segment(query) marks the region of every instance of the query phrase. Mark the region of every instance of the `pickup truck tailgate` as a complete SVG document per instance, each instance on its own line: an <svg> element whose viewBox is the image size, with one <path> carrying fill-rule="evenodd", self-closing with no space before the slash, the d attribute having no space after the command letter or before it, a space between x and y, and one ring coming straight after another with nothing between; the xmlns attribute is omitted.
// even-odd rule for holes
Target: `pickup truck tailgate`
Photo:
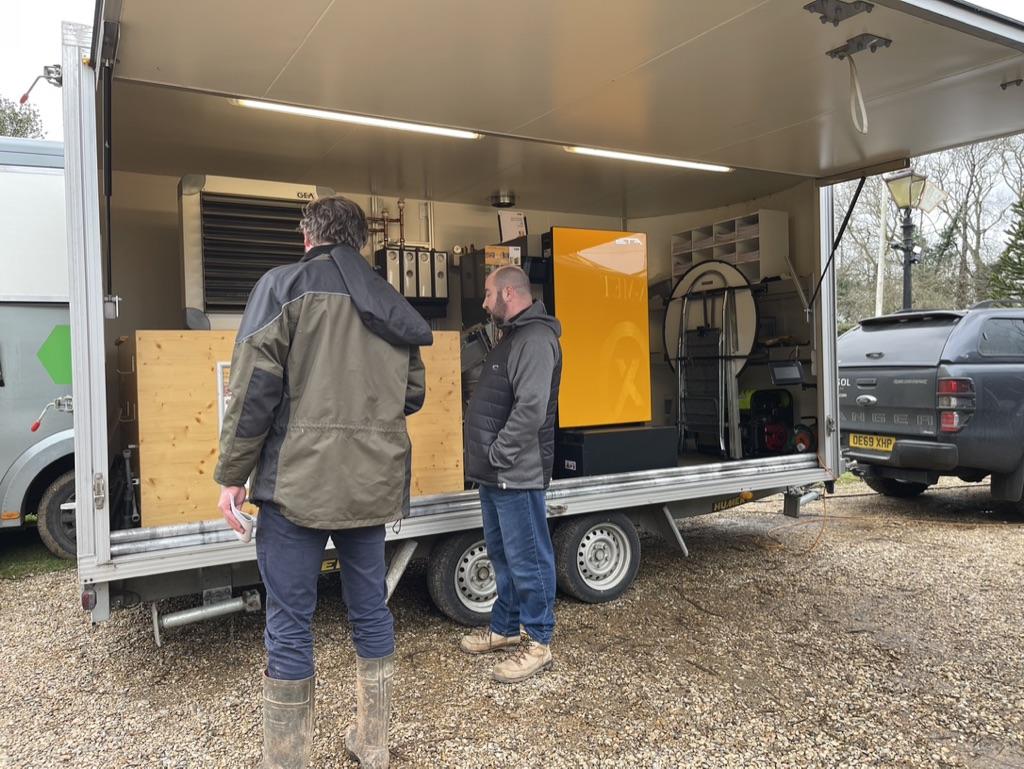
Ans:
<svg viewBox="0 0 1024 769"><path fill-rule="evenodd" d="M843 335L838 342L840 420L845 446L871 449L868 441L855 446L859 439L850 433L935 440L939 432L936 391L939 367L946 342L962 314L953 312L921 313L898 314L865 320L860 326Z"/></svg>
<svg viewBox="0 0 1024 769"><path fill-rule="evenodd" d="M937 369L933 367L911 367L867 368L844 366L839 369L839 397L841 428L845 432L849 431L911 437L935 437L937 433L936 390Z"/></svg>

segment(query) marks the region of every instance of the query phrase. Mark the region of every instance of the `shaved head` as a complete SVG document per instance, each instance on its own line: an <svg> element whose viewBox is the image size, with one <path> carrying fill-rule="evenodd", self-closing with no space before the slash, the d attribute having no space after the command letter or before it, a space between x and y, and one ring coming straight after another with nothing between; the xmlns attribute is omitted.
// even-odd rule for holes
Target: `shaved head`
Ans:
<svg viewBox="0 0 1024 769"><path fill-rule="evenodd" d="M506 288L510 288L519 294L530 294L530 284L528 276L520 267L512 265L508 265L499 268L493 273L495 289L500 292Z"/></svg>
<svg viewBox="0 0 1024 769"><path fill-rule="evenodd" d="M514 316L532 304L529 277L520 267L509 265L500 268L486 276L483 308L499 323Z"/></svg>

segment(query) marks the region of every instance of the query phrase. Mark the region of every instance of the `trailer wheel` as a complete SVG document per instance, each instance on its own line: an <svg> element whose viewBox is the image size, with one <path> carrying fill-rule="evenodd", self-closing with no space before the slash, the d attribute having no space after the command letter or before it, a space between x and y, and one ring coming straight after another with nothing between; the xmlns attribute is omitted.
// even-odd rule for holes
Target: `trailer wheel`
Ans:
<svg viewBox="0 0 1024 769"><path fill-rule="evenodd" d="M77 555L75 510L61 510L61 505L75 501L75 471L69 471L60 476L48 486L40 501L38 508L37 523L39 535L46 546L54 555L66 559L73 559Z"/></svg>
<svg viewBox="0 0 1024 769"><path fill-rule="evenodd" d="M897 479L882 477L868 477L864 478L864 483L877 493L886 496L907 499L917 497L929 488L928 484L916 482L902 481Z"/></svg>
<svg viewBox="0 0 1024 769"><path fill-rule="evenodd" d="M565 593L585 603L599 603L613 600L623 594L635 579L640 563L640 541L634 525L626 514L616 512L586 515L564 521L555 530L553 537L558 587Z"/></svg>
<svg viewBox="0 0 1024 769"><path fill-rule="evenodd" d="M433 548L428 563L428 590L433 601L439 610L453 620L466 626L479 626L489 623L491 610L497 596L496 585L492 564L487 554L482 531L476 530L446 537Z"/></svg>

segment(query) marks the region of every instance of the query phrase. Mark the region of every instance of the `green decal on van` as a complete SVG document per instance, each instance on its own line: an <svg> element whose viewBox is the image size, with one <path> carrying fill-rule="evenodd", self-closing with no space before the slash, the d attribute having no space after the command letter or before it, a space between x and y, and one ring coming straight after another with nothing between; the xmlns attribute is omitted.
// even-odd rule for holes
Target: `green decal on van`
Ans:
<svg viewBox="0 0 1024 769"><path fill-rule="evenodd" d="M70 385L72 381L72 367L70 325L56 325L37 352L37 357L55 384L60 385Z"/></svg>

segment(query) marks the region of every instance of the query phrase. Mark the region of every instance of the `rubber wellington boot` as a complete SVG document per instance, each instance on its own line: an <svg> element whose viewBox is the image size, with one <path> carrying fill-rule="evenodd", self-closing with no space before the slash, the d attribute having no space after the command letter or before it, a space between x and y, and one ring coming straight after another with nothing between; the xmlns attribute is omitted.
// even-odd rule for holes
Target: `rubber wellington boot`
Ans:
<svg viewBox="0 0 1024 769"><path fill-rule="evenodd" d="M392 680L394 672L394 654L382 658L370 659L357 657L356 691L357 703L357 716L355 725L349 729L345 739L346 748L349 754L358 761L363 769L385 769L389 768L388 733Z"/></svg>
<svg viewBox="0 0 1024 769"><path fill-rule="evenodd" d="M271 678L264 673L263 682L264 748L262 769L308 769L313 731L314 710L315 676L299 680L284 680Z"/></svg>

